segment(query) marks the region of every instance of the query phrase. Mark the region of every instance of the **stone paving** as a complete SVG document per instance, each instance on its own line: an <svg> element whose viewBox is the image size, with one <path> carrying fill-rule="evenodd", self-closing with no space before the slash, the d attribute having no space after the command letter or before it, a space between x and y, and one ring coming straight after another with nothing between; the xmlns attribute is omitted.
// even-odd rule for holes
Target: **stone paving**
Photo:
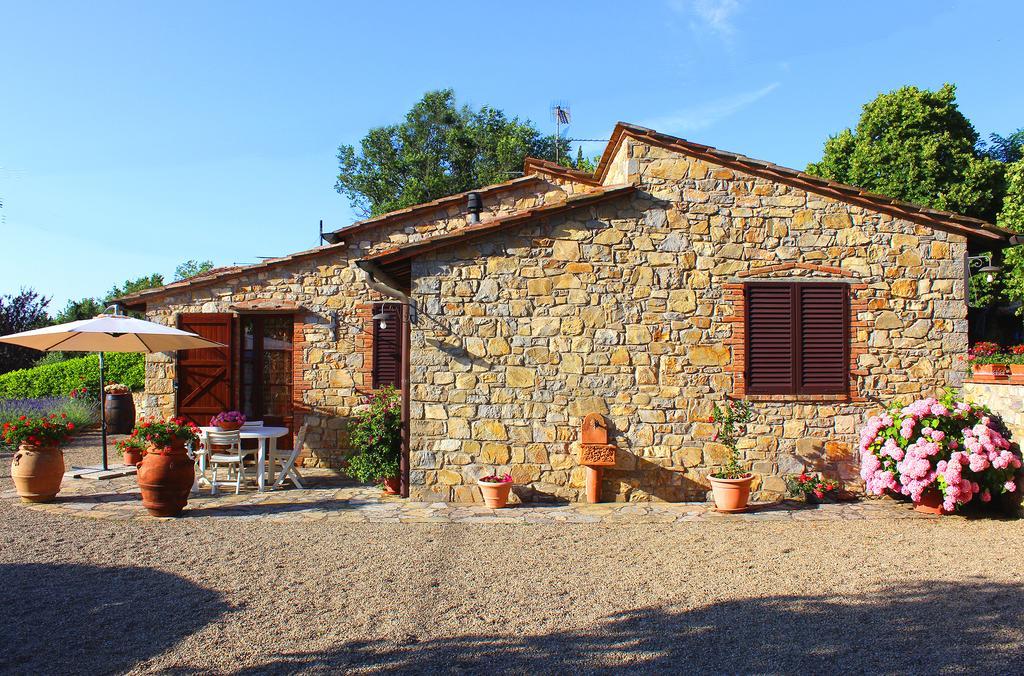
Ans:
<svg viewBox="0 0 1024 676"><path fill-rule="evenodd" d="M708 503L674 503L660 502L584 504L520 504L497 510L479 504L412 501L382 494L381 490L348 482L329 470L303 469L305 490L289 487L259 494L253 487L244 488L242 493L222 492L212 496L206 487L191 495L184 517L192 518L240 519L284 522L332 520L349 522L511 524L591 523L612 524L645 523L672 523L694 521L819 521L924 518L936 518L914 512L907 504L888 499L866 499L859 502L809 505L793 500L754 505L751 511L740 514L720 514ZM86 518L118 520L141 519L154 520L143 508L135 477L127 477L104 481L65 479L56 501L48 504L21 503L13 489L0 493L0 499L16 502L25 508Z"/></svg>

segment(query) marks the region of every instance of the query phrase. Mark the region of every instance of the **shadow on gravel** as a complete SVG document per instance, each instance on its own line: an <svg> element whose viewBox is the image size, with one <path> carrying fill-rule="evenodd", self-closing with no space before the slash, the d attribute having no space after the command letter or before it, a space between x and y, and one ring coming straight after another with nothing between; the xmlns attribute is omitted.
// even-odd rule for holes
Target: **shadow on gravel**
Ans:
<svg viewBox="0 0 1024 676"><path fill-rule="evenodd" d="M263 665L239 673L261 674L361 669L423 673L543 673L606 672L618 666L643 672L712 673L937 673L942 672L1005 673L1018 670L1024 651L1024 611L1020 603L1024 586L998 584L937 582L932 584L915 584L842 600L820 596L782 596L724 602L682 613L662 608L644 608L611 616L601 625L587 631L537 635L472 635L435 639L412 636L385 642L349 642L329 652L282 655ZM502 626L499 609L494 626Z"/></svg>
<svg viewBox="0 0 1024 676"><path fill-rule="evenodd" d="M3 564L0 570L0 673L48 674L53 673L119 673L159 654L228 612L229 607L218 592L206 589L175 575L142 567L108 567L62 564Z"/></svg>

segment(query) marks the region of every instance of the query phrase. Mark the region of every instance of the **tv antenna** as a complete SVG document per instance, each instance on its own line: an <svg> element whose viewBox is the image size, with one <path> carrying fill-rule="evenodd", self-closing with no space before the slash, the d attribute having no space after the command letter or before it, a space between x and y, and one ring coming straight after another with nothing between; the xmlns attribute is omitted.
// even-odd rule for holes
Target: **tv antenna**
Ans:
<svg viewBox="0 0 1024 676"><path fill-rule="evenodd" d="M552 104L551 111L551 115L556 125L555 144L555 162L559 163L559 155L560 149L559 145L560 139L560 130L563 125L568 126L571 121L571 111L567 102L558 101Z"/></svg>

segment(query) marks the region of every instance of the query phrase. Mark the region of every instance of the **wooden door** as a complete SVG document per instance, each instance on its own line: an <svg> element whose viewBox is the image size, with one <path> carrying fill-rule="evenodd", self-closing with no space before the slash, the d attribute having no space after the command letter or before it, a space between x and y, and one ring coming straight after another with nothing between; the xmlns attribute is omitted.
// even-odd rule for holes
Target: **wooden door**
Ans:
<svg viewBox="0 0 1024 676"><path fill-rule="evenodd" d="M178 351L177 356L177 415L202 426L208 425L211 417L220 412L234 409L234 372L233 365L234 327L235 317L231 314L194 313L178 315L178 328L198 334L204 338L225 344L225 348L209 348Z"/></svg>

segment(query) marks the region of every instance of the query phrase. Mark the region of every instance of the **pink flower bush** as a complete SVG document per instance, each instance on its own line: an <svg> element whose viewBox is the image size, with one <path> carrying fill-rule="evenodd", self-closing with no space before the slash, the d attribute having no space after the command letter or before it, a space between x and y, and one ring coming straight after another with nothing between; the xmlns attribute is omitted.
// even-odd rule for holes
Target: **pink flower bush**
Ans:
<svg viewBox="0 0 1024 676"><path fill-rule="evenodd" d="M907 406L896 405L888 411L870 418L860 435L861 473L868 494L881 494L888 490L908 496L917 504L926 491L933 488L941 492L944 508L951 511L974 500L986 503L999 494L1017 492L1024 483L1020 449L1009 441L1009 433L999 418L983 407L957 400L953 393L948 393L939 400L932 398L918 400Z"/></svg>

